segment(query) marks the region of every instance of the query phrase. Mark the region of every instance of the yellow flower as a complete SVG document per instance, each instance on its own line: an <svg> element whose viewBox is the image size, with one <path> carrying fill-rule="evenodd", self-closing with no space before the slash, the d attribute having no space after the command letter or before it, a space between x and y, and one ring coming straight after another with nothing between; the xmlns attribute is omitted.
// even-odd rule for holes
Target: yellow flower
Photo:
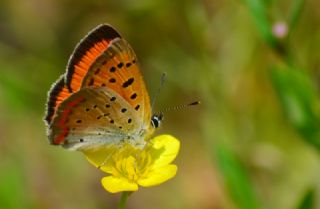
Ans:
<svg viewBox="0 0 320 209"><path fill-rule="evenodd" d="M121 147L113 145L105 148L93 151L87 151L84 153L89 161L91 163L110 175L102 178L102 184L106 190L112 193L127 191L134 191L138 190L138 185L146 187L158 185L170 179L175 176L177 169L177 165L170 164L178 154L180 146L180 142L172 136L168 135L160 135L150 140L144 148L142 149L135 147L127 143L121 145Z"/></svg>

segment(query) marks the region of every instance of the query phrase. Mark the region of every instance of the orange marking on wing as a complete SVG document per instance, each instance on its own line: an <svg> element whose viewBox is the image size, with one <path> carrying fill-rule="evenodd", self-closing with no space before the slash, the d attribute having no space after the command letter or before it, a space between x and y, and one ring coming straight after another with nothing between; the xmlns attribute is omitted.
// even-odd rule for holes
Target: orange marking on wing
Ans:
<svg viewBox="0 0 320 209"><path fill-rule="evenodd" d="M64 83L64 79L65 78L61 77L60 78L53 86L50 91L48 100L47 105L47 113L45 119L46 120L48 124L50 124L61 102L68 98L71 94L68 90L67 86Z"/></svg>
<svg viewBox="0 0 320 209"><path fill-rule="evenodd" d="M62 112L62 114L57 124L57 125L61 130L61 132L54 138L53 143L54 144L61 144L64 140L66 136L67 136L69 131L68 127L65 126L66 124L67 119L69 115L72 111L73 106L74 107L84 100L85 99L82 95L82 97L79 97L72 101L66 104L67 106Z"/></svg>
<svg viewBox="0 0 320 209"><path fill-rule="evenodd" d="M151 114L150 103L148 93L146 89L145 84L137 64L133 63L132 56L126 53L121 53L123 57L119 57L115 56L110 60L106 59L107 61L104 65L96 66L87 74L86 79L82 84L84 86L88 86L99 87L104 86L111 89L116 92L120 95L134 108L138 105L143 107L145 112L144 116L146 121L151 118ZM123 87L123 84L133 77L134 81L127 87ZM123 63L123 67L119 68L117 65L120 63ZM115 67L115 71L110 71L111 67ZM131 63L129 67L126 66L127 63ZM92 85L89 84L92 80L94 81ZM113 78L113 82L109 81Z"/></svg>
<svg viewBox="0 0 320 209"><path fill-rule="evenodd" d="M68 97L72 94L68 91L67 87L65 87L58 93L57 97L56 106L57 106Z"/></svg>
<svg viewBox="0 0 320 209"><path fill-rule="evenodd" d="M103 41L98 42L91 47L82 57L80 61L76 64L74 66L74 73L72 74L70 87L71 86L71 91L78 91L81 87L82 81L85 76L90 68L91 66L101 54L105 51L108 46L110 42L106 40L101 40Z"/></svg>
<svg viewBox="0 0 320 209"><path fill-rule="evenodd" d="M60 104L72 94L68 91L67 87L63 87L63 88L58 94L56 98L56 102L54 108L54 112L55 114Z"/></svg>

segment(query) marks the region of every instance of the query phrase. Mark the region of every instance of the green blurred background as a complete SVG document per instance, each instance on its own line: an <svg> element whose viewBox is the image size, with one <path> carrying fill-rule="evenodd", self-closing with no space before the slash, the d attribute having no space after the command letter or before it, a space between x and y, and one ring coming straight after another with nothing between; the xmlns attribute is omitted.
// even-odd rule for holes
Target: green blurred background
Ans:
<svg viewBox="0 0 320 209"><path fill-rule="evenodd" d="M75 45L87 32L100 23L110 23L129 41L139 57L143 74L151 96L156 92L162 71L168 74L166 85L157 101L156 110L201 99L202 105L181 111L166 113L163 127L158 133L169 133L180 139L182 144L181 151L176 161L180 171L174 179L157 187L142 188L128 199L128 209L278 209L299 209L320 208L320 168L319 97L320 61L319 57L320 37L320 2L316 0L229 0L225 1L213 0L119 0L115 1L99 0L86 1L56 0L1 0L0 17L0 208L54 209L115 208L120 195L112 195L103 190L99 180L104 174L90 165L79 152L70 152L58 147L50 146L46 137L46 128L43 121L47 92L54 81L64 72L67 61Z"/></svg>

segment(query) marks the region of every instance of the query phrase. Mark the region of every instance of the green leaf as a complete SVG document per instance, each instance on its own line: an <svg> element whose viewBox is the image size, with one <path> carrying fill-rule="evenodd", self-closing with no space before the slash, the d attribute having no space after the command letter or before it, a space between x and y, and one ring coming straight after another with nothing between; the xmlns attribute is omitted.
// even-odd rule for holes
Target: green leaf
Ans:
<svg viewBox="0 0 320 209"><path fill-rule="evenodd" d="M268 44L274 48L279 49L280 46L277 40L273 35L272 31L272 27L269 20L267 16L265 3L263 1L259 0L242 0L248 7L255 22L257 27L262 35L262 36Z"/></svg>
<svg viewBox="0 0 320 209"><path fill-rule="evenodd" d="M300 17L304 6L305 0L295 0L293 3L289 16L288 24L290 32L292 32L292 31L296 25Z"/></svg>
<svg viewBox="0 0 320 209"><path fill-rule="evenodd" d="M297 208L298 209L312 209L316 207L314 207L315 193L314 189L311 189L307 191L303 197Z"/></svg>
<svg viewBox="0 0 320 209"><path fill-rule="evenodd" d="M317 96L315 87L312 81L308 75L303 71L298 70L286 67L279 67L281 66L273 68L271 72L271 77L274 88L279 98L283 110L285 115L288 120L297 130L304 138L308 142L320 149L320 136L319 129L320 131L318 114L319 106L319 102Z"/></svg>
<svg viewBox="0 0 320 209"><path fill-rule="evenodd" d="M220 144L221 145L216 145L216 157L220 170L223 175L225 182L227 188L230 194L237 206L241 209L255 209L259 208L257 199L249 177L244 167L240 161L233 152L224 145Z"/></svg>

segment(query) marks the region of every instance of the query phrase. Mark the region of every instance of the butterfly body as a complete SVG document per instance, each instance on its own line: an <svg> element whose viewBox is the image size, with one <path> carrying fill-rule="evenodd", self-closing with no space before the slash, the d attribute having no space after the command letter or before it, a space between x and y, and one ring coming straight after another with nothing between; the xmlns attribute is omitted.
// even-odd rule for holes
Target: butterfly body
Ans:
<svg viewBox="0 0 320 209"><path fill-rule="evenodd" d="M65 148L73 150L84 150L95 149L112 144L119 145L123 143L129 143L137 147L143 147L155 128L151 122L151 113L150 100L142 77L137 62L136 55L128 43L109 25L104 24L97 27L84 38L76 48L69 61L66 74L60 77L50 90L48 99L47 112L45 119L48 126L47 134L50 142L55 145L61 145Z"/></svg>

